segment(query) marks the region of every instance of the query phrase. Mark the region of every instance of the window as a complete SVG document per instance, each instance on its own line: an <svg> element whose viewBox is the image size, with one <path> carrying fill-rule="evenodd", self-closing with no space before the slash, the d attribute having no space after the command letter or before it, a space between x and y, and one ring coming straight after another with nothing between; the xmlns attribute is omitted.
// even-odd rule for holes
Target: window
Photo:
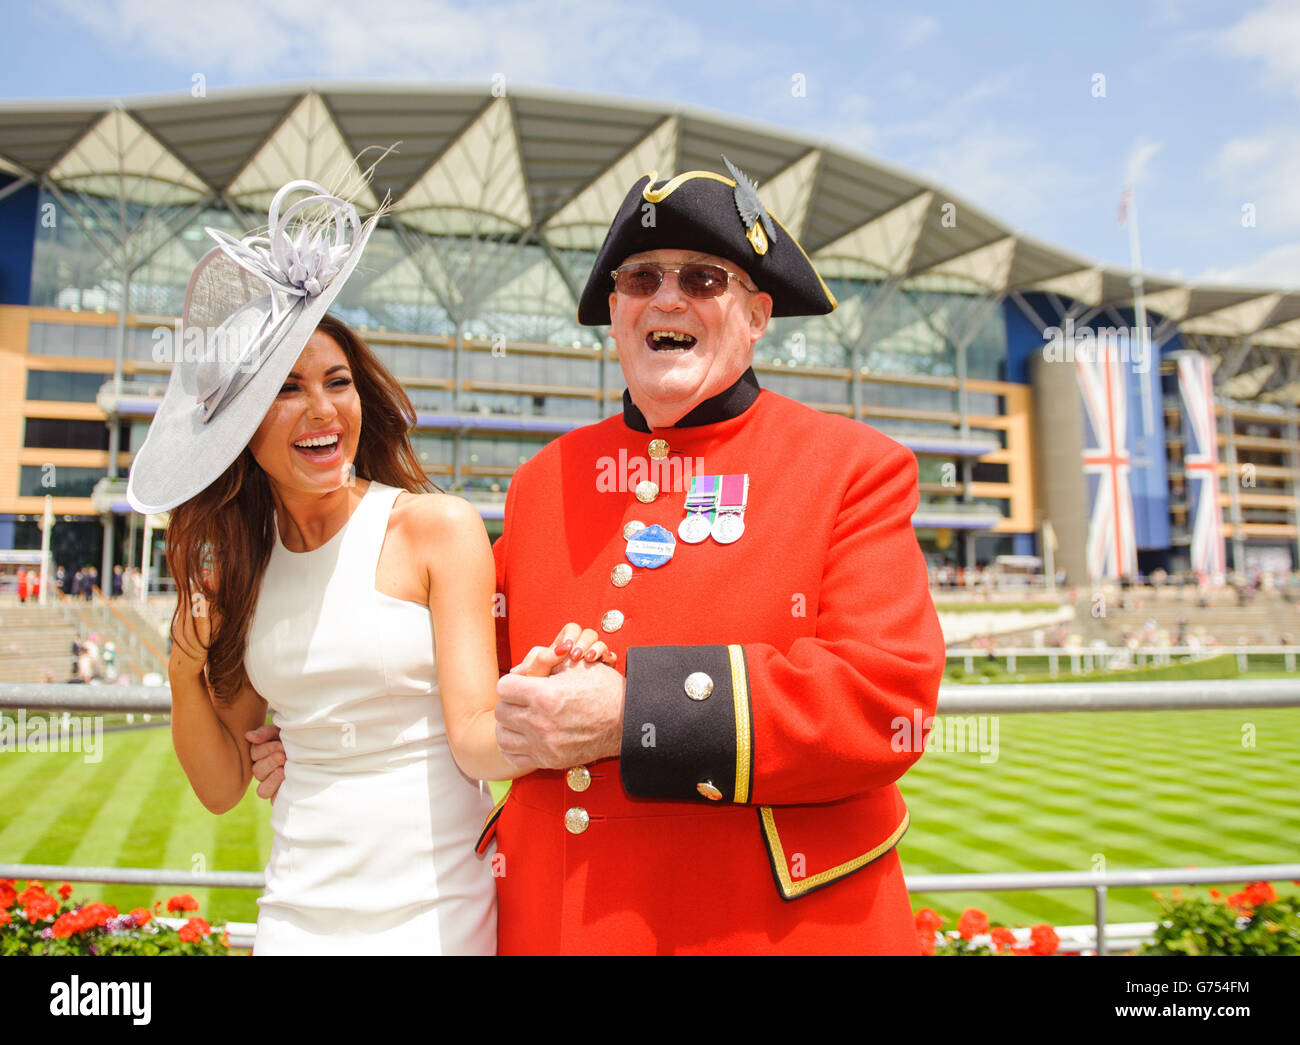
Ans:
<svg viewBox="0 0 1300 1045"><path fill-rule="evenodd" d="M109 449L109 428L104 422L87 420L76 420L45 418L27 418L25 425L24 447L37 448L97 450L103 451Z"/></svg>
<svg viewBox="0 0 1300 1045"><path fill-rule="evenodd" d="M69 371L54 371L28 370L27 399L40 401L95 402L99 390L107 379L107 375L95 373L85 373Z"/></svg>
<svg viewBox="0 0 1300 1045"><path fill-rule="evenodd" d="M89 497L97 481L107 475L105 469L49 465L31 466L26 465L21 467L19 496L37 496L50 495L60 497Z"/></svg>

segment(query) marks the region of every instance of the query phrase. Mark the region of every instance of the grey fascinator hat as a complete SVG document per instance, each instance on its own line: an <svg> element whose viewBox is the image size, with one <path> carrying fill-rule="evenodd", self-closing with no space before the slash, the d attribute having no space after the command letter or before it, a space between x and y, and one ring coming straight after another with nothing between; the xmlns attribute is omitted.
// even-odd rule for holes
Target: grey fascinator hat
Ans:
<svg viewBox="0 0 1300 1045"><path fill-rule="evenodd" d="M136 512L162 513L196 496L222 475L249 443L313 332L354 270L380 215L376 212L363 225L353 204L313 182L299 179L282 186L269 205L267 233L236 239L213 227L205 230L219 244L200 259L187 285L178 341L171 355L173 367L165 394L131 469L126 497ZM286 207L290 197L306 195Z"/></svg>

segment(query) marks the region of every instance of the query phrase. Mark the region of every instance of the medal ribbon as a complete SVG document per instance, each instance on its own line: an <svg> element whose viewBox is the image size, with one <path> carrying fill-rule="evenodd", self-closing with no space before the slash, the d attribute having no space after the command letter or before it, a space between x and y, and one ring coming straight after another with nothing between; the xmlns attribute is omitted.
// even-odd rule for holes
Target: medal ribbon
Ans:
<svg viewBox="0 0 1300 1045"><path fill-rule="evenodd" d="M689 514L706 514L711 526L717 514L722 475L693 476L685 507Z"/></svg>
<svg viewBox="0 0 1300 1045"><path fill-rule="evenodd" d="M725 475L721 477L721 486L718 501L718 510L725 512L743 513L747 503L749 483L748 473Z"/></svg>

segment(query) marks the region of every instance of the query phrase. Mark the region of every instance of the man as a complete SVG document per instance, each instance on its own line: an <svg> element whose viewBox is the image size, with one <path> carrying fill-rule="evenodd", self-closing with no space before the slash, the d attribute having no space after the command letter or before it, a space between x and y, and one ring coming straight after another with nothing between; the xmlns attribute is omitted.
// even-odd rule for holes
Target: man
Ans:
<svg viewBox="0 0 1300 1045"><path fill-rule="evenodd" d="M917 953L916 935L895 847L908 818L895 782L920 755L924 739L914 726L934 713L944 647L910 517L917 504L916 463L911 452L860 422L829 416L759 388L751 367L754 345L775 315L825 314L836 304L794 238L768 214L747 181L697 170L660 183L649 174L628 192L578 304L581 323L610 326L627 384L622 415L576 430L547 445L513 476L496 553L500 594L498 740L506 756L542 769L518 780L484 831L481 848L496 835L500 953ZM510 665L548 657L557 670L543 679L508 673ZM599 662L608 648L619 668Z"/></svg>

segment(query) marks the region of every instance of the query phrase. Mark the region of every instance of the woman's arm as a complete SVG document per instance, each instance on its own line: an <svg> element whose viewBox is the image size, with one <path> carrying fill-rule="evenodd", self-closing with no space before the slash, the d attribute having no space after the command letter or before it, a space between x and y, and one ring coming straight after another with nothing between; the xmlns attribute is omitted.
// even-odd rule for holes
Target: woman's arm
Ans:
<svg viewBox="0 0 1300 1045"><path fill-rule="evenodd" d="M486 530L476 510L463 498L435 493L420 497L411 505L415 510L411 532L418 559L426 564L440 694L449 744L458 766L469 777L481 780L509 780L530 773L532 766L511 766L497 748L495 714L498 675L493 608L495 588L495 569Z"/></svg>
<svg viewBox="0 0 1300 1045"><path fill-rule="evenodd" d="M252 777L252 761L245 733L265 722L267 702L247 683L228 704L214 700L210 693L205 674L207 647L211 638L208 619L184 614L178 635L173 627L173 647L169 664L169 681L172 694L171 724L174 749L196 795L209 811L219 814L230 810L241 800Z"/></svg>

